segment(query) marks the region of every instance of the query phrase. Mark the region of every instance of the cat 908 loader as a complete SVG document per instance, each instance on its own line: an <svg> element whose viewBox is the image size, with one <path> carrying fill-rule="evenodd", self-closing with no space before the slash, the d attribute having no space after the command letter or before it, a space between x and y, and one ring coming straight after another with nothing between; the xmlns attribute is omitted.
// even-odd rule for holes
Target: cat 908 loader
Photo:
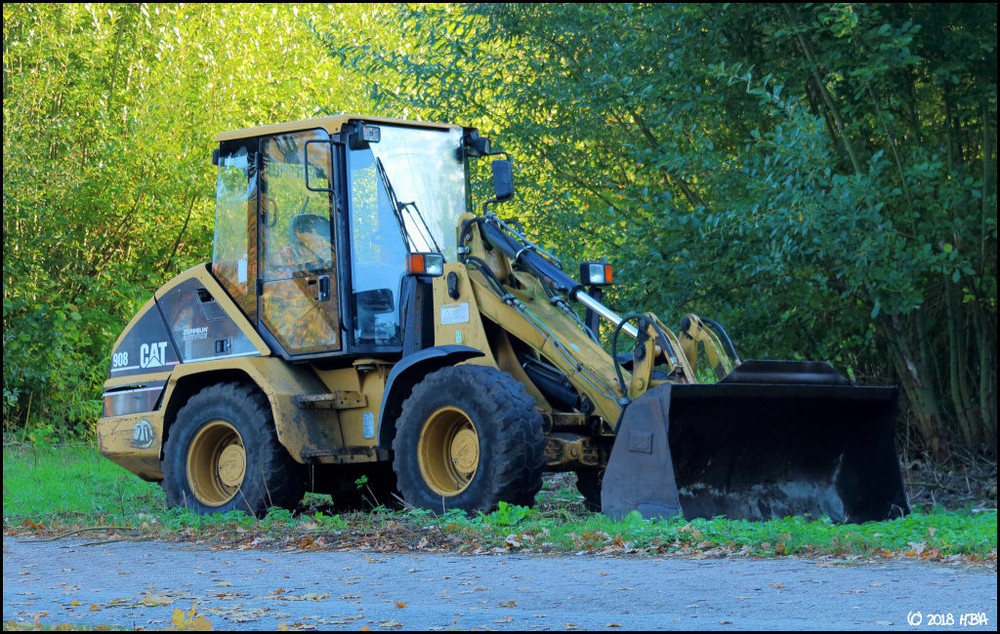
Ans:
<svg viewBox="0 0 1000 634"><path fill-rule="evenodd" d="M547 471L574 471L586 504L616 518L636 510L646 517L727 517L756 519L799 514L850 522L885 519L908 513L894 441L897 388L854 386L824 362L742 361L721 325L689 314L674 332L651 313L618 315L600 302L600 290L613 276L606 262L584 262L578 280L495 211L514 194L510 159L473 128L346 115L227 132L217 136L217 201L213 258L165 283L137 313L114 345L97 438L102 454L149 481L161 481L170 504L205 513L241 509L260 516L271 505L295 506L307 490L331 493L338 504L363 507L362 492L383 505L393 492L415 507L489 512L501 502L531 505ZM493 197L474 202L469 174L479 160L491 160Z"/></svg>

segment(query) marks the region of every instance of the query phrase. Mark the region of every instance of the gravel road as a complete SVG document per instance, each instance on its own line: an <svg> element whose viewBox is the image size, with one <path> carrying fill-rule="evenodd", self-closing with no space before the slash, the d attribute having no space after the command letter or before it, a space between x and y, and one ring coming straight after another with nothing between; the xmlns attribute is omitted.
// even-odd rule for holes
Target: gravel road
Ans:
<svg viewBox="0 0 1000 634"><path fill-rule="evenodd" d="M3 537L3 621L38 621L44 625L67 623L159 630L169 625L176 608L209 621L215 630L271 630L276 629L369 630L617 630L882 630L997 630L997 572L966 566L906 562L875 564L785 558L771 559L609 558L586 556L391 554L339 551L211 550L182 543L46 541Z"/></svg>

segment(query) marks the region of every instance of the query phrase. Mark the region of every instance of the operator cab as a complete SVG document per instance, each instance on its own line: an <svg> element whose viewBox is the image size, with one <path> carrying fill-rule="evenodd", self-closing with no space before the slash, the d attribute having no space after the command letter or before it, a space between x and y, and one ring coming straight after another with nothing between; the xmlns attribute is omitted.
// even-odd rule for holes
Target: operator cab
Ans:
<svg viewBox="0 0 1000 634"><path fill-rule="evenodd" d="M455 222L469 208L466 175L467 142L480 139L474 130L453 126L340 116L229 132L219 135L213 162L218 166L216 219L212 271L274 351L289 360L336 356L397 355L432 344L433 327L424 307L430 304L430 277L406 273L409 255L438 253L446 261L456 261Z"/></svg>

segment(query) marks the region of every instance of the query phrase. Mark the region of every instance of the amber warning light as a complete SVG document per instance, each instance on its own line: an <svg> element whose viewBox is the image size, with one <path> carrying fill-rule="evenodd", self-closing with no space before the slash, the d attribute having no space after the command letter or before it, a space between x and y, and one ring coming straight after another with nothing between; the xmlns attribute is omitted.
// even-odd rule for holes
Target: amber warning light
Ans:
<svg viewBox="0 0 1000 634"><path fill-rule="evenodd" d="M442 254L438 253L410 253L407 257L407 273L410 274L432 276L439 276L443 275L444 258Z"/></svg>

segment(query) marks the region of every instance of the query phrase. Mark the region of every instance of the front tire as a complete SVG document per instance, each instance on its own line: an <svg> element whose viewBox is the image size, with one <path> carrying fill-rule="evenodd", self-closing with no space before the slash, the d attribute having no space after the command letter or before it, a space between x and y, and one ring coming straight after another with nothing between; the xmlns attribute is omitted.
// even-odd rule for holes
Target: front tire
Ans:
<svg viewBox="0 0 1000 634"><path fill-rule="evenodd" d="M202 389L179 410L164 446L163 485L169 507L185 507L202 515L239 509L261 518L271 506L292 508L301 500L304 490L304 470L291 457L277 439L272 413L267 398L249 386L234 383L213 385Z"/></svg>
<svg viewBox="0 0 1000 634"><path fill-rule="evenodd" d="M488 367L465 365L444 368L430 374L415 387L403 406L393 447L398 486L406 502L418 507L442 512L448 509L488 512L495 510L500 502L530 506L541 487L545 463L543 421L523 386L507 373Z"/></svg>

